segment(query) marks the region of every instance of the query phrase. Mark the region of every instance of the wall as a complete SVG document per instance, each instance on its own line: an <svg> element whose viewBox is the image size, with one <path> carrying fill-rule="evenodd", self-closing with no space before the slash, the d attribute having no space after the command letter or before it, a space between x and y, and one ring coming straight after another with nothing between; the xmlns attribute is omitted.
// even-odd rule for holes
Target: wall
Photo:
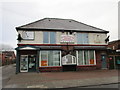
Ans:
<svg viewBox="0 0 120 90"><path fill-rule="evenodd" d="M101 33L88 33L88 38L89 44L93 44L102 45L107 45L105 42L105 40L107 36L107 34ZM33 31L35 32L35 36L34 40L23 40L20 42L17 43L20 44L43 44L43 32L41 31ZM67 32L61 33L63 32L56 32L56 44L60 44L60 39L61 35L65 35L66 33ZM75 31L72 35L76 36L75 37L75 43L73 44L77 44L77 34ZM24 31L18 31L19 35L20 33L22 37L22 32Z"/></svg>

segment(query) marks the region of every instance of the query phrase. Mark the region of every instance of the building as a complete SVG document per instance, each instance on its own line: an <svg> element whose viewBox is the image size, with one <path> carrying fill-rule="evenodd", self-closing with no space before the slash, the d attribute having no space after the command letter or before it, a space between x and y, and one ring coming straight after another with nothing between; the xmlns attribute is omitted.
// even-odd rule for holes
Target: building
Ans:
<svg viewBox="0 0 120 90"><path fill-rule="evenodd" d="M112 41L108 43L108 47L109 51L108 49L109 61L109 69L120 69L120 40L114 40L116 41Z"/></svg>
<svg viewBox="0 0 120 90"><path fill-rule="evenodd" d="M15 63L15 59L16 59L14 51L2 51L0 54L0 58L2 62L2 66L11 64Z"/></svg>
<svg viewBox="0 0 120 90"><path fill-rule="evenodd" d="M46 18L39 20L22 26L16 27L16 29L18 33L18 47L16 48L17 54L17 60L16 65L17 63L16 73L23 72L42 72L61 71L72 71L87 70L102 69L106 69L108 68L107 47L107 35L108 31L103 30L86 24L70 19L47 18Z"/></svg>

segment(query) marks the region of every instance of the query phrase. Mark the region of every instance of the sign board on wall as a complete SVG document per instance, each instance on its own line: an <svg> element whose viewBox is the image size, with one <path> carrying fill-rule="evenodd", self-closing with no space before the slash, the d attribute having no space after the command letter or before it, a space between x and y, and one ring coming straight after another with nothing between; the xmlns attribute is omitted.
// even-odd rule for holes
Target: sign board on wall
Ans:
<svg viewBox="0 0 120 90"><path fill-rule="evenodd" d="M61 35L61 41L59 42L74 42L75 39L73 35Z"/></svg>

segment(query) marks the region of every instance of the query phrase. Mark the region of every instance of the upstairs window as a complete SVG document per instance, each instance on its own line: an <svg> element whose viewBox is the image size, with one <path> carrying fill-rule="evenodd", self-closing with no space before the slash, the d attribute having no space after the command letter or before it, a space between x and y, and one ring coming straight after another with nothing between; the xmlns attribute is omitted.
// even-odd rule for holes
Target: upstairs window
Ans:
<svg viewBox="0 0 120 90"><path fill-rule="evenodd" d="M88 33L77 33L77 44L88 44L89 43L88 40Z"/></svg>
<svg viewBox="0 0 120 90"><path fill-rule="evenodd" d="M34 32L32 31L23 31L22 36L23 39L28 39L29 40L34 39Z"/></svg>
<svg viewBox="0 0 120 90"><path fill-rule="evenodd" d="M43 32L43 43L47 44L45 43L50 44L55 44L56 42L56 33L54 32Z"/></svg>

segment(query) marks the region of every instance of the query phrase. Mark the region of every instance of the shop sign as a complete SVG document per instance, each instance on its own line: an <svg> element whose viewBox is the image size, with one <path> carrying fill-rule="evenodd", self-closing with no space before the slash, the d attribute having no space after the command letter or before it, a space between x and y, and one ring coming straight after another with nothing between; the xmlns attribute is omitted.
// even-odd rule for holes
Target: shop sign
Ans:
<svg viewBox="0 0 120 90"><path fill-rule="evenodd" d="M61 35L61 42L74 42L75 39L73 35Z"/></svg>

